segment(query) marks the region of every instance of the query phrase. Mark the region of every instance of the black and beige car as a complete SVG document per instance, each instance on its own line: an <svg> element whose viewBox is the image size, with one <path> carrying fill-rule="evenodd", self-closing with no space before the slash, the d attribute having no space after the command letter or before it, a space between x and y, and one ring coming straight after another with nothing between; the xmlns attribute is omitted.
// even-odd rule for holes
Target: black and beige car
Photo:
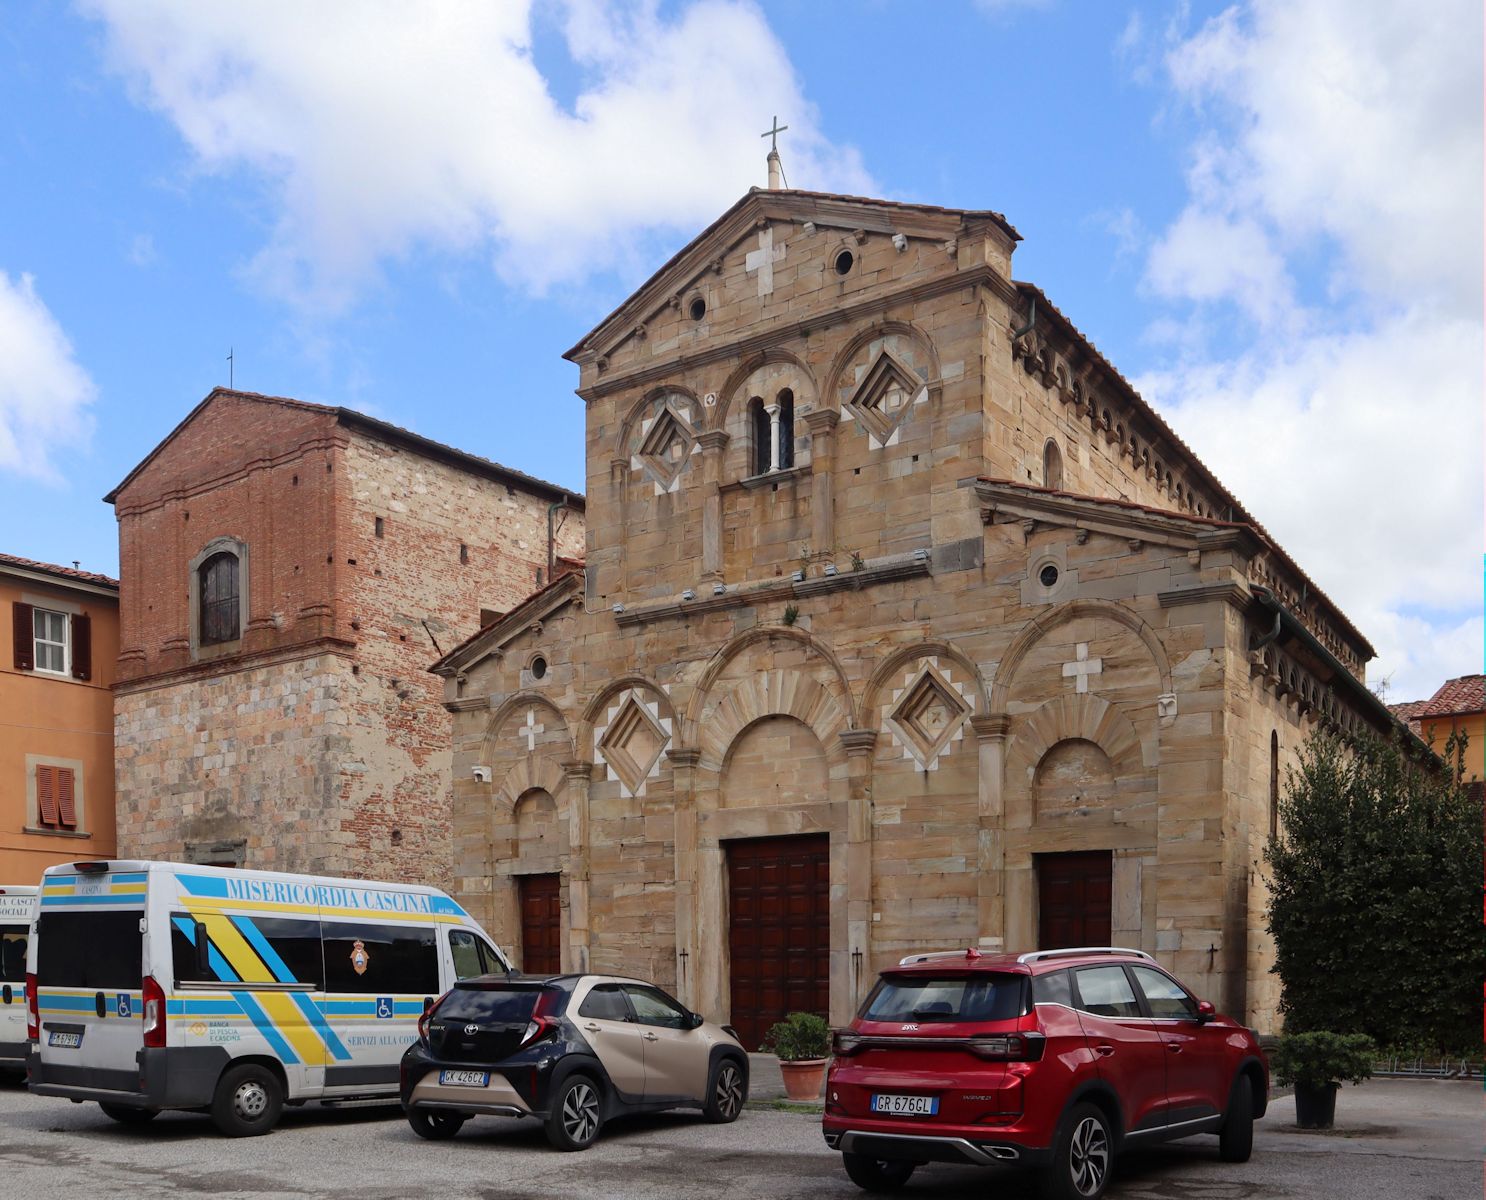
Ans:
<svg viewBox="0 0 1486 1200"><path fill-rule="evenodd" d="M430 1141L452 1138L470 1116L533 1117L543 1122L550 1144L561 1150L582 1150L594 1141L604 1123L615 1116L686 1107L698 1108L713 1123L736 1120L748 1096L748 1058L733 1029L705 1021L650 982L588 973L553 976L488 975L461 981L434 1004L420 1022L420 1036L401 1061L401 1098L413 1131Z"/></svg>

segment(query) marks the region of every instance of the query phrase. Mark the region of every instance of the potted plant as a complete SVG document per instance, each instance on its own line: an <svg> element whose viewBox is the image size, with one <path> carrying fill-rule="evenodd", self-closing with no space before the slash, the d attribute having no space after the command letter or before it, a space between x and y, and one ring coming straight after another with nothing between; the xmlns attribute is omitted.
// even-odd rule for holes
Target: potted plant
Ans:
<svg viewBox="0 0 1486 1200"><path fill-rule="evenodd" d="M821 1092L830 1044L830 1027L824 1019L815 1014L796 1011L768 1029L760 1049L778 1056L787 1096L793 1100L809 1101L817 1099Z"/></svg>
<svg viewBox="0 0 1486 1200"><path fill-rule="evenodd" d="M1282 1086L1294 1084L1297 1122L1301 1128L1329 1129L1334 1123L1336 1095L1342 1080L1358 1084L1371 1075L1376 1049L1372 1039L1362 1034L1340 1034L1325 1030L1284 1035L1270 1057L1275 1080Z"/></svg>

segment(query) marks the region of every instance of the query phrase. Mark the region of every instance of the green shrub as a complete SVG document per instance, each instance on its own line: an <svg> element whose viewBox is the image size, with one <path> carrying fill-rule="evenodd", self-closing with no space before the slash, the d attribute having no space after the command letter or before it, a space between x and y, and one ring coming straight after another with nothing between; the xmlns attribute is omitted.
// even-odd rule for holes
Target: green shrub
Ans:
<svg viewBox="0 0 1486 1200"><path fill-rule="evenodd" d="M767 1032L761 1046L762 1050L777 1055L781 1060L790 1061L825 1058L829 1054L831 1038L830 1026L824 1019L812 1013L792 1012L785 1019L774 1024Z"/></svg>
<svg viewBox="0 0 1486 1200"><path fill-rule="evenodd" d="M1329 1083L1349 1082L1356 1084L1371 1076L1377 1051L1372 1039L1362 1034L1337 1034L1326 1030L1285 1035L1270 1055L1270 1063L1276 1082L1282 1086L1298 1085L1310 1087L1323 1087Z"/></svg>

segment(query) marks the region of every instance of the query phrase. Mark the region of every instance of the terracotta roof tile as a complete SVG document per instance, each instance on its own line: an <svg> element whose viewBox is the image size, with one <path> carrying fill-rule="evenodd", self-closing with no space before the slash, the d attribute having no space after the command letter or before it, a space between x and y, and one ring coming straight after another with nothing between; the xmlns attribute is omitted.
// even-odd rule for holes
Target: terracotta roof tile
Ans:
<svg viewBox="0 0 1486 1200"><path fill-rule="evenodd" d="M117 590L119 586L119 580L105 575L0 553L0 567L9 566L87 583Z"/></svg>
<svg viewBox="0 0 1486 1200"><path fill-rule="evenodd" d="M1416 703L1421 706L1417 716L1430 717L1486 712L1486 675L1476 674L1452 679L1443 684L1429 700Z"/></svg>

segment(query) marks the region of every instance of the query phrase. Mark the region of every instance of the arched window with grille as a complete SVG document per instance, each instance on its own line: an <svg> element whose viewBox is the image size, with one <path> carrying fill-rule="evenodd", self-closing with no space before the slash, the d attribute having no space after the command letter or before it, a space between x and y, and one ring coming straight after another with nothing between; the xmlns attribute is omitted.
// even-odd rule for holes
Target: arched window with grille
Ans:
<svg viewBox="0 0 1486 1200"><path fill-rule="evenodd" d="M771 433L769 416L762 399L754 396L749 403L749 414L752 443L752 474L759 475L767 473L771 468Z"/></svg>
<svg viewBox="0 0 1486 1200"><path fill-rule="evenodd" d="M1062 490L1064 485L1062 456L1055 440L1050 438L1045 444L1043 458L1043 487L1054 490Z"/></svg>
<svg viewBox="0 0 1486 1200"><path fill-rule="evenodd" d="M221 551L208 557L198 568L199 625L199 642L201 646L215 645L238 640L241 635L241 607L239 557L230 551Z"/></svg>
<svg viewBox="0 0 1486 1200"><path fill-rule="evenodd" d="M775 460L775 469L784 470L794 467L794 399L792 390L787 388L780 391L777 398L778 412L778 426L777 449Z"/></svg>

